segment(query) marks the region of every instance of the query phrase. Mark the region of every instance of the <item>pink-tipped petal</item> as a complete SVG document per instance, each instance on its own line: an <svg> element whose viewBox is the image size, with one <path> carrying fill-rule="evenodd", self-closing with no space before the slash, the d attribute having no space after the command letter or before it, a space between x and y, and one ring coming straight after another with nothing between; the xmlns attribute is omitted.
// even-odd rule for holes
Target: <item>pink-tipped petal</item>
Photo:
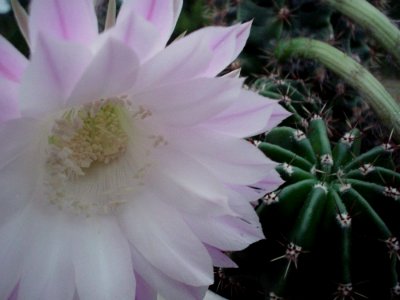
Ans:
<svg viewBox="0 0 400 300"><path fill-rule="evenodd" d="M150 90L140 94L135 95L135 98L146 107L150 109L156 118L172 126L191 126L217 115L231 105L232 101L239 95L241 88L242 80L226 78L199 78L182 83L173 84Z"/></svg>
<svg viewBox="0 0 400 300"><path fill-rule="evenodd" d="M206 41L212 53L212 58L207 68L202 71L202 76L213 77L225 69L228 65L234 61L242 50L246 42L250 32L251 22L249 22L242 24L234 25L230 27L208 27L198 30L183 39L201 39Z"/></svg>
<svg viewBox="0 0 400 300"><path fill-rule="evenodd" d="M152 263L145 258L142 253L135 248L134 245L131 245L131 250L135 271L140 274L143 279L151 286L159 292L165 299L182 300L202 300L204 296L207 289L207 286L199 288L186 285L169 277L162 272L156 268L152 266Z"/></svg>
<svg viewBox="0 0 400 300"><path fill-rule="evenodd" d="M261 228L261 226L258 222L254 223L250 223L246 220L230 216L224 216L216 218L212 218L205 216L186 215L185 219L187 223L196 235L205 243L221 250L230 251L235 251L244 249L249 245L264 238Z"/></svg>
<svg viewBox="0 0 400 300"><path fill-rule="evenodd" d="M182 0L174 0L170 1L160 0L149 0L145 1L139 0L125 0L121 8L119 18L123 19L133 11L139 15L145 20L154 26L157 30L159 34L159 39L163 47L166 44L174 28L182 6ZM140 43L142 37L138 37L138 42ZM145 35L145 32L141 33Z"/></svg>
<svg viewBox="0 0 400 300"><path fill-rule="evenodd" d="M172 43L163 51L145 63L139 75L139 79L136 86L139 89L145 89L150 85L154 87L159 85L188 80L199 77L214 77L232 62L238 55L243 48L249 34L250 26L250 22L245 24L237 25L226 28L220 27L209 27L199 30Z"/></svg>
<svg viewBox="0 0 400 300"><path fill-rule="evenodd" d="M123 94L134 84L139 63L137 56L132 50L121 42L110 37L100 50L94 57L80 79L72 93L68 103L70 105L82 104L108 97L114 97Z"/></svg>
<svg viewBox="0 0 400 300"><path fill-rule="evenodd" d="M62 40L77 42L87 45L94 41L98 34L97 20L93 3L93 0L37 0L32 2L30 10L29 26L30 28L30 39L34 52L36 49L37 39L40 32L42 32Z"/></svg>
<svg viewBox="0 0 400 300"><path fill-rule="evenodd" d="M159 269L168 276L178 281L195 286L204 286L212 283L212 262L206 250L199 240L191 231L185 223L181 215L173 206L169 206L157 199L149 192L131 203L129 205L120 216L121 224L131 244L155 267ZM153 221L149 216L154 216L158 222ZM177 268L181 271L176 272Z"/></svg>
<svg viewBox="0 0 400 300"><path fill-rule="evenodd" d="M214 247L207 245L206 246L206 247L212 259L213 263L213 265L217 267L228 268L234 268L238 267L236 263L233 261L225 254L218 249Z"/></svg>
<svg viewBox="0 0 400 300"><path fill-rule="evenodd" d="M80 300L87 300L134 299L135 291L135 281L130 252L128 242L115 221L111 218L103 218L99 217L93 218L88 218L76 223L73 245L72 255L75 273L75 283Z"/></svg>
<svg viewBox="0 0 400 300"><path fill-rule="evenodd" d="M10 43L2 36L0 34L0 78L2 77L15 82L20 82L22 75L26 68L28 64L28 60Z"/></svg>
<svg viewBox="0 0 400 300"><path fill-rule="evenodd" d="M169 151L165 150L157 155L159 162L155 168L154 171L165 177L167 181L172 181L174 185L171 192L175 189L178 190L184 190L195 198L199 198L212 203L221 208L214 212L215 213L219 214L227 211L228 198L227 193L223 185L215 176L208 171L206 167L185 153L176 149L170 149ZM208 205L205 202L202 206L204 210L204 205Z"/></svg>
<svg viewBox="0 0 400 300"><path fill-rule="evenodd" d="M225 183L238 184L252 184L262 179L270 170L274 168L277 164L266 158L264 154L253 145L250 142L203 129L180 130L176 130L170 134L174 144L179 145L179 150L201 163L214 175Z"/></svg>
<svg viewBox="0 0 400 300"><path fill-rule="evenodd" d="M20 108L22 116L39 117L46 113L62 108L76 83L91 59L91 52L81 45L59 41L40 35L37 41L37 50L32 55L31 62L27 68L21 83Z"/></svg>
<svg viewBox="0 0 400 300"><path fill-rule="evenodd" d="M160 162L153 172L154 187L155 193L160 196L160 199L169 205L176 207L181 211L197 214L204 214L215 216L228 214L232 212L228 204L228 199L223 186L219 183L217 178L211 174L204 166L180 151L173 150L168 153L161 153L157 156Z"/></svg>
<svg viewBox="0 0 400 300"><path fill-rule="evenodd" d="M124 16L120 16L116 25L113 27L106 33L124 43L137 53L140 62L142 63L163 49L165 45L160 38L160 34L155 27L155 26L146 20L134 11L131 11Z"/></svg>
<svg viewBox="0 0 400 300"><path fill-rule="evenodd" d="M18 300L18 284L14 289L11 294L7 300Z"/></svg>
<svg viewBox="0 0 400 300"><path fill-rule="evenodd" d="M190 213L199 214L206 213L213 216L224 215L232 212L226 201L214 201L217 200L208 198L213 194L211 193L203 193L206 195L199 195L191 191L185 186L179 182L170 174L165 174L161 173L154 176L154 193L167 204L173 206L177 206L179 211L186 213ZM181 195L178 197L175 195Z"/></svg>
<svg viewBox="0 0 400 300"><path fill-rule="evenodd" d="M135 300L157 300L157 294L156 290L149 285L139 274L135 272L136 286L136 291Z"/></svg>
<svg viewBox="0 0 400 300"><path fill-rule="evenodd" d="M275 190L276 189L285 182L283 180L278 174L278 173L273 170L272 169L268 176L261 180L257 183L253 185L253 186L258 188L266 192L270 192Z"/></svg>
<svg viewBox="0 0 400 300"><path fill-rule="evenodd" d="M13 81L8 80L0 77L0 124L9 120L15 119L20 117L19 105L18 100L18 92L19 84Z"/></svg>
<svg viewBox="0 0 400 300"><path fill-rule="evenodd" d="M206 128L239 138L251 137L264 132L281 122L285 118L291 114L279 105L278 101L269 99L256 94L253 92L242 90L239 97L235 100L231 106L220 114L215 117L205 124Z"/></svg>
<svg viewBox="0 0 400 300"><path fill-rule="evenodd" d="M280 105L274 105L274 108L268 123L268 129L271 129L279 124L285 119L291 115L292 114ZM269 101L277 101L272 99Z"/></svg>
<svg viewBox="0 0 400 300"><path fill-rule="evenodd" d="M138 79L135 85L135 90L140 91L144 91L155 88L159 86L181 82L200 77L202 73L208 66L212 58L212 52L206 40L200 38L198 39L189 39L183 38L168 46L167 48L148 61L142 66L138 75Z"/></svg>

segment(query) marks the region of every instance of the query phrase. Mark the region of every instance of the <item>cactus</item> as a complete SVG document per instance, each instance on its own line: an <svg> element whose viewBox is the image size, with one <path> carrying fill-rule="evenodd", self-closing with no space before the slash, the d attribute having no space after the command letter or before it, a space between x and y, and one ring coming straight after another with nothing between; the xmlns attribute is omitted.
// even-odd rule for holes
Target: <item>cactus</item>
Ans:
<svg viewBox="0 0 400 300"><path fill-rule="evenodd" d="M296 61L283 65L276 62L271 54L277 41L295 37L304 36L334 43L351 56L356 57L364 62L370 61L372 49L368 44L368 37L363 30L344 18L323 1L299 0L280 0L276 1L270 0L244 0L240 1L218 0L208 1L211 14L211 22L218 25L253 20L252 31L247 46L241 56L240 61L244 74L249 75L271 73L291 74L302 77L315 73L316 80L321 80L321 74L326 73L315 64L311 63L300 65Z"/></svg>
<svg viewBox="0 0 400 300"><path fill-rule="evenodd" d="M289 127L279 127L271 130L257 146L271 159L280 163L276 168L285 182L278 190L263 197L257 209L267 238L267 242L262 242L243 252L234 254L233 258L241 265L246 261L248 272L238 273L227 272L225 276L230 276L235 280L242 278L257 278L263 286L266 297L270 299L326 299L349 300L364 296L370 299L397 299L400 295L398 274L400 270L400 244L398 238L400 234L400 223L398 218L400 211L400 174L395 172L391 157L395 147L389 142L360 154L361 134L357 129L352 129L333 145L328 138L326 124L320 116L314 115L311 119L306 133L300 130ZM274 240L285 246L273 245ZM321 285L326 293L321 295Z"/></svg>
<svg viewBox="0 0 400 300"><path fill-rule="evenodd" d="M381 125L376 119L369 105L365 103L362 95L344 80L331 72L326 66L313 60L295 57L280 61L276 55L276 46L283 41L289 41L297 37L305 37L324 41L336 47L366 67L375 67L385 61L382 57L388 57L386 53L382 52L370 33L372 28L365 30L338 11L338 7L346 12L346 5L333 5L333 3L345 3L353 1L319 0L281 0L277 1L267 0L253 0L231 1L216 0L207 2L224 2L226 5L219 5L220 9L214 9L214 19L219 20L229 13L230 18L224 17L225 23L232 23L232 11L236 12L236 23L253 19L253 25L248 44L236 64L242 66L242 73L250 78L249 83L261 76L278 76L282 78L296 80L301 79L306 82L311 94L335 105L330 105L332 111L331 116L336 122L336 140L344 133L345 123L339 124L342 119L362 127L371 128L366 137L371 145L376 144L375 140L379 140L381 131L389 134L391 129ZM380 0L376 1L369 1L381 10L388 6L387 1ZM360 20L363 13L359 12L356 20ZM361 25L370 26L371 22L365 22ZM391 63L389 68L393 70L395 66ZM387 35L376 33L372 36ZM383 15L379 15L380 19L385 19ZM384 32L392 32L390 28ZM385 44L390 45L389 39ZM394 32L391 37L397 36ZM391 23L386 20L387 25Z"/></svg>

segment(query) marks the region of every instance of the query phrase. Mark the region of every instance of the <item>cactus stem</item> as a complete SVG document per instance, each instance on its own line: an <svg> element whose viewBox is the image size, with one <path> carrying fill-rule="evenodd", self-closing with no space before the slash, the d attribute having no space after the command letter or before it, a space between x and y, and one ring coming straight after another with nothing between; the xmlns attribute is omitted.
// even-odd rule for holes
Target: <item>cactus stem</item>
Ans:
<svg viewBox="0 0 400 300"><path fill-rule="evenodd" d="M280 202L279 201L279 198L277 194L273 192L266 194L262 199L262 200L266 205L270 205L276 203Z"/></svg>
<svg viewBox="0 0 400 300"><path fill-rule="evenodd" d="M338 221L342 228L347 228L351 226L351 223L352 219L349 214L345 213L338 213L336 217L337 221Z"/></svg>
<svg viewBox="0 0 400 300"><path fill-rule="evenodd" d="M352 132L348 132L341 138L340 142L345 144L349 146L349 147L352 146L353 143L356 137Z"/></svg>
<svg viewBox="0 0 400 300"><path fill-rule="evenodd" d="M328 192L328 191L327 187L325 183L320 182L320 183L315 184L314 187L315 189L319 188L323 190L325 193L326 195Z"/></svg>
<svg viewBox="0 0 400 300"><path fill-rule="evenodd" d="M334 300L342 300L348 298L352 299L353 292L353 288L352 283L340 283L338 286L336 291Z"/></svg>
<svg viewBox="0 0 400 300"><path fill-rule="evenodd" d="M337 289L337 292L334 294L337 295L333 300L347 300L345 299L355 300L354 295L361 297L365 299L368 299L368 297L358 292L354 291L353 287L351 283L347 284L339 284L339 285Z"/></svg>
<svg viewBox="0 0 400 300"><path fill-rule="evenodd" d="M363 164L359 169L362 175L364 175L364 176L371 172L375 170L375 168L372 164L368 163L367 164Z"/></svg>
<svg viewBox="0 0 400 300"><path fill-rule="evenodd" d="M295 38L287 41L279 42L275 50L275 55L279 60L283 60L289 57L302 57L310 59L314 59L321 63L346 80L351 85L361 93L365 94L365 99L375 111L387 127L394 129L395 137L400 140L400 107L393 98L386 90L383 86L368 70L344 53L326 43L319 41L306 38ZM344 1L350 3L353 1Z"/></svg>
<svg viewBox="0 0 400 300"><path fill-rule="evenodd" d="M281 166L283 166L283 170L287 173L288 176L291 176L292 175L294 171L293 172L293 167L290 165L286 163L285 163Z"/></svg>
<svg viewBox="0 0 400 300"><path fill-rule="evenodd" d="M329 154L325 154L321 156L321 164L327 166L333 166L333 160L331 155Z"/></svg>
<svg viewBox="0 0 400 300"><path fill-rule="evenodd" d="M351 189L352 188L351 184L347 183L344 183L340 185L339 189L340 193L343 193Z"/></svg>
<svg viewBox="0 0 400 300"><path fill-rule="evenodd" d="M304 252L302 251L302 247L291 242L287 246L285 254L276 258L272 259L271 262L272 262L285 258L288 260L288 263L284 274L284 278L286 278L292 262L297 270L297 266L299 255Z"/></svg>
<svg viewBox="0 0 400 300"><path fill-rule="evenodd" d="M397 200L400 199L400 191L396 188L392 187L388 186L390 187L385 187L383 193L385 196L395 199L393 200Z"/></svg>
<svg viewBox="0 0 400 300"><path fill-rule="evenodd" d="M399 261L400 259L400 243L398 239L397 238L392 236L393 237L390 237L384 241L389 250L389 253L391 259L394 256L396 256Z"/></svg>
<svg viewBox="0 0 400 300"><path fill-rule="evenodd" d="M327 2L333 7L357 23L362 27L368 30L380 44L400 62L400 31L385 15L372 5L365 0L324 0Z"/></svg>
<svg viewBox="0 0 400 300"><path fill-rule="evenodd" d="M271 292L269 294L269 300L284 300L284 298L277 296L275 293Z"/></svg>
<svg viewBox="0 0 400 300"><path fill-rule="evenodd" d="M392 294L395 296L400 296L400 283L398 282L392 289Z"/></svg>
<svg viewBox="0 0 400 300"><path fill-rule="evenodd" d="M296 141L298 142L306 138L306 136L304 132L300 130L296 130L294 136Z"/></svg>
<svg viewBox="0 0 400 300"><path fill-rule="evenodd" d="M390 143L384 143L386 144L382 144L383 149L388 152L393 152L394 150L394 146Z"/></svg>

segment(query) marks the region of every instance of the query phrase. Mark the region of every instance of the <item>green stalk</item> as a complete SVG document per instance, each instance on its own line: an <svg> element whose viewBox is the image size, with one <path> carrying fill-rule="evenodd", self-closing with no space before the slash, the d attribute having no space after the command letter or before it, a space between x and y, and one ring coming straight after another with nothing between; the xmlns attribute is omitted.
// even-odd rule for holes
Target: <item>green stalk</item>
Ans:
<svg viewBox="0 0 400 300"><path fill-rule="evenodd" d="M297 38L286 41L279 42L275 50L275 56L280 60L284 60L290 57L302 57L308 59L314 59L325 66L344 79L352 86L361 93L365 95L365 99L378 115L384 124L389 128L393 128L396 139L400 141L400 107L379 81L365 68L344 53L326 43L306 38Z"/></svg>
<svg viewBox="0 0 400 300"><path fill-rule="evenodd" d="M368 30L371 34L387 51L393 55L400 64L400 30L392 23L390 19L371 4L365 0L324 0L332 7L348 17L362 27Z"/></svg>

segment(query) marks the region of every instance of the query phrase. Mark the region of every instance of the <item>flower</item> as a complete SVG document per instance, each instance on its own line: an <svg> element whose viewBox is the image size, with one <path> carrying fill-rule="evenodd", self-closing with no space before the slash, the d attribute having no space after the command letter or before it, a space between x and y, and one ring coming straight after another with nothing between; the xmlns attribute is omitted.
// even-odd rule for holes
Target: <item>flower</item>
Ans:
<svg viewBox="0 0 400 300"><path fill-rule="evenodd" d="M29 61L1 36L0 45L0 210L0 299L6 299L13 292L16 299L147 300L155 299L157 291L166 299L202 299L208 286L213 280L213 266L234 266L224 252L242 249L263 237L257 217L250 203L281 183L273 168L275 164L244 138L263 132L288 115L277 103L242 88L243 80L232 74L222 77L215 77L239 54L249 34L250 24L245 23L226 28L210 27L199 30L166 46L182 6L182 0L127 0L123 3L115 25L111 17L106 30L99 35L92 0L32 0L27 28L23 12L18 12L22 29L30 44L31 53Z"/></svg>

